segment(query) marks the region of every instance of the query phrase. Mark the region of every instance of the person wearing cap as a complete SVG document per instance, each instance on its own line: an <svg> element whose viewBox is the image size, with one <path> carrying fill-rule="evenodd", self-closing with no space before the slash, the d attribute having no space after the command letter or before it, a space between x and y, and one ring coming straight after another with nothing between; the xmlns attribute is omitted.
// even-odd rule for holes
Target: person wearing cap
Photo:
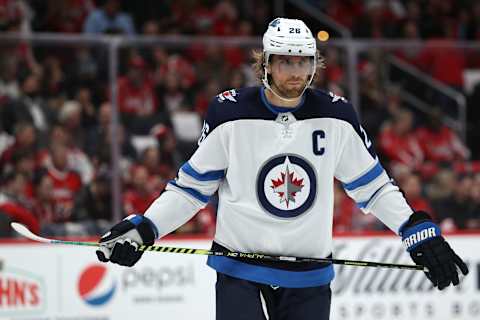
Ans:
<svg viewBox="0 0 480 320"><path fill-rule="evenodd" d="M334 196L334 177L340 181L347 193L364 213L372 213L402 238L404 244L415 262L428 268L427 277L440 289L459 283L457 265L465 275L468 271L467 266L452 250L426 212L415 212L379 162L371 141L359 122L353 107L345 98L310 87L315 76L324 63L316 48L316 39L302 20L278 18L270 22L263 38L263 52L254 52L254 68L262 86L226 90L214 97L209 106L195 153L179 170L176 178L168 183L164 191L143 214L132 215L117 224L101 238L97 255L100 261L132 266L141 258L142 252L137 250L139 245L150 245L183 224L208 203L211 196L218 191L218 206L216 230L211 250L257 253L270 255L321 258L332 258L332 232ZM310 262L270 262L221 256L209 256L207 264L217 271L216 294L216 320L259 319L329 320L331 299L330 283L335 278L332 263Z"/></svg>

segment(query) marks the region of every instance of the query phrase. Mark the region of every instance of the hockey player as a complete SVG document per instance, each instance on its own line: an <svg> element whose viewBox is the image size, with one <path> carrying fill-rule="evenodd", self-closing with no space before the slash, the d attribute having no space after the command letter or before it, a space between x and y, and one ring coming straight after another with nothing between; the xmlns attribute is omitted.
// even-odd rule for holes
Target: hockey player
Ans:
<svg viewBox="0 0 480 320"><path fill-rule="evenodd" d="M129 266L135 265L143 253L137 250L139 244L150 244L179 227L209 202L210 196L218 190L219 204L213 249L308 257L330 257L332 253L333 178L340 180L348 194L365 213L372 213L402 238L414 262L428 268L427 276L440 290L459 283L457 265L463 274L468 274L467 266L454 252L441 235L439 228L425 212L414 212L380 164L371 142L359 122L351 104L341 97L309 88L317 70L323 63L316 49L316 41L308 27L300 20L277 18L270 23L263 37L263 53L258 56L256 68L264 86L225 91L214 98L209 107L197 151L179 170L177 178L168 184L164 193L141 215L132 215L117 224L100 240L101 246L97 253L99 260ZM223 320L258 319L273 319L329 319L331 297L330 284L334 276L333 265L323 263L266 263L210 256L207 264L217 271L216 298L216 317Z"/></svg>

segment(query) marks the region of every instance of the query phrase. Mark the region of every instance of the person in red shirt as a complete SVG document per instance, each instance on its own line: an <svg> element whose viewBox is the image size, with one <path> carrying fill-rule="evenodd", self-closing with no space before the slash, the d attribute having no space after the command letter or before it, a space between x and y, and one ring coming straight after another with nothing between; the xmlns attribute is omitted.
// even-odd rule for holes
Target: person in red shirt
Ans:
<svg viewBox="0 0 480 320"><path fill-rule="evenodd" d="M405 195L408 202L413 209L419 211L426 211L430 212L434 217L430 203L427 198L422 195L422 189L421 180L419 175L415 173L407 173L399 180L399 184L401 188Z"/></svg>
<svg viewBox="0 0 480 320"><path fill-rule="evenodd" d="M391 161L391 166L403 165L412 168L417 168L422 164L423 158L423 152L418 141L413 132L413 113L405 109L401 109L396 111L393 115L392 121L387 123L381 130L378 137L379 151Z"/></svg>
<svg viewBox="0 0 480 320"><path fill-rule="evenodd" d="M13 156L16 152L30 150L33 152L35 151L36 143L37 140L35 127L31 123L25 122L18 122L14 127L14 143L0 153L0 167L3 168L13 165L12 160Z"/></svg>
<svg viewBox="0 0 480 320"><path fill-rule="evenodd" d="M131 173L131 187L128 188L124 194L123 199L124 211L126 215L135 214L135 213L144 212L149 206L159 195L159 191L152 188L149 182L149 175L148 171L146 167L142 165L137 165L132 168Z"/></svg>
<svg viewBox="0 0 480 320"><path fill-rule="evenodd" d="M419 68L429 73L434 78L442 82L459 90L462 90L463 86L463 72L466 66L466 58L463 49L458 48L455 43L457 39L454 21L447 20L441 32L427 41L425 46L419 54L417 59L412 62Z"/></svg>
<svg viewBox="0 0 480 320"><path fill-rule="evenodd" d="M442 113L440 109L436 108L432 112L429 120L426 126L422 126L416 130L415 134L419 142L425 156L425 160L435 162L442 162L463 161L469 159L470 152L454 131L442 123Z"/></svg>
<svg viewBox="0 0 480 320"><path fill-rule="evenodd" d="M51 222L64 222L69 221L74 202L75 196L82 186L81 177L76 173L68 169L68 148L62 144L53 142L50 148L51 163L47 168L47 174L52 181L53 185L52 192L55 208L55 216L53 217Z"/></svg>
<svg viewBox="0 0 480 320"><path fill-rule="evenodd" d="M145 71L146 65L143 59L139 56L134 56L129 60L127 75L120 78L118 82L118 103L121 114L122 113L126 116L148 116L154 113L158 106L158 102L154 92L153 84L146 74Z"/></svg>
<svg viewBox="0 0 480 320"><path fill-rule="evenodd" d="M10 172L3 175L0 187L0 215L6 216L11 221L15 221L24 224L35 233L40 232L40 227L38 219L33 214L30 209L30 204L22 195L24 189L28 179L21 174L16 172Z"/></svg>

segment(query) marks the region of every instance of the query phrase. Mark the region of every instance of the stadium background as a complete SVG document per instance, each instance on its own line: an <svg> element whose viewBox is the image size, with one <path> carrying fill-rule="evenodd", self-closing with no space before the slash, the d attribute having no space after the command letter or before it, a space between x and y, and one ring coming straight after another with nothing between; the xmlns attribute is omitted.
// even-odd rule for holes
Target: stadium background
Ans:
<svg viewBox="0 0 480 320"><path fill-rule="evenodd" d="M257 84L250 66L250 51L261 46L261 37L268 22L277 16L303 19L315 34L322 30L329 32L328 40L319 35L318 45L326 60L326 68L315 83L316 87L344 96L355 105L384 165L403 190L413 208L430 211L444 231L476 237L480 226L480 150L478 142L480 121L480 2L447 0L283 1L191 1L118 1L68 0L64 1L0 0L0 236L8 239L15 236L9 226L10 221L22 221L33 231L52 237L96 237L125 215L143 211L161 192L166 182L175 176L177 169L195 149L208 101L224 90ZM336 183L334 232L341 237L387 231L372 215L363 215ZM207 208L174 233L181 238L209 238L214 234L216 201L212 201ZM17 240L4 240L6 248Z"/></svg>

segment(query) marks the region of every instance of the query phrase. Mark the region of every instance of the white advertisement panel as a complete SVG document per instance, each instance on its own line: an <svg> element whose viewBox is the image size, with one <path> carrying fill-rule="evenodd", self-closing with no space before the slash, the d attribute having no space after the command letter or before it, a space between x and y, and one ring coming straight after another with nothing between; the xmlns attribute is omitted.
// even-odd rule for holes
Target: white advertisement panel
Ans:
<svg viewBox="0 0 480 320"><path fill-rule="evenodd" d="M92 248L54 245L28 244L0 244L0 319L48 320L169 319L215 319L215 298L214 294L215 274L205 263L206 257L193 255L158 253L146 253L134 268L121 267L116 265L99 263ZM407 319L464 320L480 319L480 236L449 236L449 242L467 262L471 273L463 279L461 286L440 291L432 288L422 272L346 266L336 266L336 277L332 286L333 296L331 320ZM335 239L335 257L339 258L400 263L412 263L397 237L341 237ZM198 248L208 248L211 242L206 240L172 241L160 242L165 245Z"/></svg>
<svg viewBox="0 0 480 320"><path fill-rule="evenodd" d="M29 320L44 319L67 320L150 319L154 317L161 319L214 319L214 285L216 277L215 272L206 265L206 256L159 253L146 253L134 268L130 268L98 262L93 247L76 247L59 245L19 244L0 246L0 259L2 266L0 273L0 319L16 319ZM201 248L209 248L211 241L174 241L160 242L165 245Z"/></svg>
<svg viewBox="0 0 480 320"><path fill-rule="evenodd" d="M449 287L441 291L432 287L429 281L421 271L406 271L391 269L369 268L358 268L343 266L336 266L336 277L332 285L333 296L332 311L332 319L339 320L380 320L385 319L392 320L396 319L423 320L427 319L444 320L476 320L480 319L480 284L479 280L480 266L480 236L447 236L449 243L466 262L469 266L470 272L468 276L462 279L461 285L456 287ZM338 258L408 264L412 263L411 259L399 243L399 239L395 237L356 237L352 238L336 238L335 255Z"/></svg>

